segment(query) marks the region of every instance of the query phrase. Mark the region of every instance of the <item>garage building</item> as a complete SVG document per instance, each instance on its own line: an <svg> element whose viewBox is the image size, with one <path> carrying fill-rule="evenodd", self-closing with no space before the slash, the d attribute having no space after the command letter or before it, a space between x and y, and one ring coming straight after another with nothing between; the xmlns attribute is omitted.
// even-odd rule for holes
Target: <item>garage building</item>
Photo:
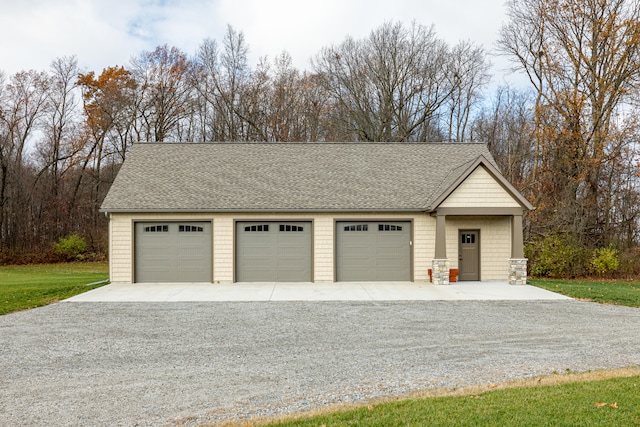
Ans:
<svg viewBox="0 0 640 427"><path fill-rule="evenodd" d="M141 283L178 282L222 283L237 282L279 282L316 283L341 281L428 281L430 269L435 283L448 283L451 268L459 271L459 280L527 280L522 239L522 214L533 207L512 185L505 180L484 144L461 143L135 143L101 207L109 217L110 273L111 282Z"/></svg>

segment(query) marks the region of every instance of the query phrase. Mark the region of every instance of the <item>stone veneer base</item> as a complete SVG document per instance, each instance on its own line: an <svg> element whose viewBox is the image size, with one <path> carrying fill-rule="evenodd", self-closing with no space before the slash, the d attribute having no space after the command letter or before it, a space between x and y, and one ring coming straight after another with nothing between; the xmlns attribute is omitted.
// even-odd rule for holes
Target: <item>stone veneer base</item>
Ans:
<svg viewBox="0 0 640 427"><path fill-rule="evenodd" d="M509 259L509 284L514 285L527 285L527 259Z"/></svg>
<svg viewBox="0 0 640 427"><path fill-rule="evenodd" d="M450 263L448 259L433 259L432 263L433 285L450 285L449 277L449 273Z"/></svg>

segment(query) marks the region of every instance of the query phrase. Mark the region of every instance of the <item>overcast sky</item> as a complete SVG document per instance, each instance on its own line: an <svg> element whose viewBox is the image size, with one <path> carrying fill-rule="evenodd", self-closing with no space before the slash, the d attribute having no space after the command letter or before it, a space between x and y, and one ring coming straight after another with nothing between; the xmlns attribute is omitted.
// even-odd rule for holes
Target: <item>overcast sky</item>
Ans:
<svg viewBox="0 0 640 427"><path fill-rule="evenodd" d="M483 45L488 52L494 50L498 31L505 18L505 0L233 0L0 0L0 69L8 75L27 69L46 70L55 57L76 55L81 69L99 73L107 66L128 65L131 57L164 44L178 47L189 55L194 55L205 37L221 41L228 24L243 32L250 49L250 65L255 66L260 56L274 57L286 49L291 55L295 67L308 70L310 59L324 46L340 43L348 35L361 38L386 21L401 21L408 25L413 21L426 26L433 24L437 35L452 45L461 40L470 40ZM490 55L494 64L494 85L514 77L504 76L505 60Z"/></svg>

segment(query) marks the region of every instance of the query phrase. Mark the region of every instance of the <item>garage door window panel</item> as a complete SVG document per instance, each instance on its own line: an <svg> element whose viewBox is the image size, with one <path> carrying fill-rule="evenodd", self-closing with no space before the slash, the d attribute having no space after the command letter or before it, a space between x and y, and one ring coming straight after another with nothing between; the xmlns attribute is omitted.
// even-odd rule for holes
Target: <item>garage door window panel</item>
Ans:
<svg viewBox="0 0 640 427"><path fill-rule="evenodd" d="M146 233L153 232L169 232L169 226L167 225L158 225L156 226L149 226L144 228L144 230Z"/></svg>
<svg viewBox="0 0 640 427"><path fill-rule="evenodd" d="M402 227L401 225L387 224L378 224L378 231L402 231Z"/></svg>
<svg viewBox="0 0 640 427"><path fill-rule="evenodd" d="M347 232L364 232L368 231L368 224L359 224L355 225L352 225L344 226L344 231Z"/></svg>
<svg viewBox="0 0 640 427"><path fill-rule="evenodd" d="M279 231L282 232L301 232L305 231L303 226L281 224L279 227Z"/></svg>
<svg viewBox="0 0 640 427"><path fill-rule="evenodd" d="M185 225L180 224L182 225L179 225L179 232L194 232L202 233L204 230L204 228L199 226Z"/></svg>
<svg viewBox="0 0 640 427"><path fill-rule="evenodd" d="M247 226L244 229L245 232L269 232L269 225L267 224L263 224L259 225L255 225Z"/></svg>

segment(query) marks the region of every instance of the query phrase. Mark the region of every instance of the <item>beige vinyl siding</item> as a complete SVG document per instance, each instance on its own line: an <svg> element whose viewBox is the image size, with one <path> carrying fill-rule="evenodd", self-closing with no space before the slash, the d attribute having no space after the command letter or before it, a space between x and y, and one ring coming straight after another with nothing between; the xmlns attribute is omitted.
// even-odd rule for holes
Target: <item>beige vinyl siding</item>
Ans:
<svg viewBox="0 0 640 427"><path fill-rule="evenodd" d="M234 223L233 218L228 216L215 216L213 222L213 279L214 283L223 282L233 282L234 253L233 231Z"/></svg>
<svg viewBox="0 0 640 427"><path fill-rule="evenodd" d="M333 242L334 226L333 217L328 215L315 216L314 227L314 233L312 237L314 244L313 261L314 265L313 278L314 282L334 282L334 276L333 270L334 262L334 253Z"/></svg>
<svg viewBox="0 0 640 427"><path fill-rule="evenodd" d="M131 214L111 213L110 234L110 270L112 282L133 282L133 221L166 221L189 220L213 221L213 283L229 283L234 281L234 221L255 220L286 220L313 221L313 281L319 283L334 282L334 228L336 220L382 219L395 220L413 220L412 248L413 254L413 279L417 282L425 282L428 278L428 269L432 267L432 261L435 251L435 233L436 219L425 213L411 214L328 213L306 214ZM481 229L481 280L507 280L507 261L510 257L510 217L455 217L451 216L446 219L447 254L453 268L457 268L458 250L458 229Z"/></svg>
<svg viewBox="0 0 640 427"><path fill-rule="evenodd" d="M458 230L480 230L480 238L481 280L506 280L508 272L508 260L511 254L511 228L510 217L495 216L487 217L452 217L446 218L447 255L450 261L451 268L458 268Z"/></svg>
<svg viewBox="0 0 640 427"><path fill-rule="evenodd" d="M440 207L517 207L521 206L487 171L484 167L478 167L475 171L450 194L445 201L440 204Z"/></svg>
<svg viewBox="0 0 640 427"><path fill-rule="evenodd" d="M435 254L435 246L436 218L426 214L415 219L413 226L413 244L414 256L413 260L414 270L414 281L428 281L428 270L432 268L432 261Z"/></svg>
<svg viewBox="0 0 640 427"><path fill-rule="evenodd" d="M434 244L435 220L426 214L389 214L351 213L347 214L335 213L300 214L264 214L260 213L250 214L136 214L112 213L110 217L111 237L111 282L133 282L133 225L135 221L169 221L188 220L213 221L213 283L229 283L234 281L234 221L271 220L313 221L313 280L318 283L334 281L334 228L336 220L353 220L377 218L391 220L412 220L414 233L413 238L413 276L415 281L427 281L427 271L430 266L435 248Z"/></svg>
<svg viewBox="0 0 640 427"><path fill-rule="evenodd" d="M111 259L110 257L111 282L132 282L132 266L133 258L132 254L133 242L133 230L131 220L121 220L124 218L118 218L111 216L110 224L111 232L110 247Z"/></svg>

